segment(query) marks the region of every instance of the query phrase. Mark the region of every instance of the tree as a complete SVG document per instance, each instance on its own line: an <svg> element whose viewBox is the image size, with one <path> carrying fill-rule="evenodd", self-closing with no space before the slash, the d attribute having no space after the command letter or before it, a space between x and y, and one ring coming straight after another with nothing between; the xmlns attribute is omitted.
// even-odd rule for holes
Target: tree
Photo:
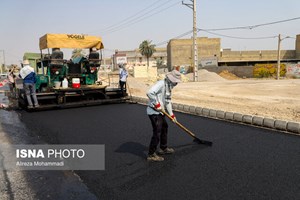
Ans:
<svg viewBox="0 0 300 200"><path fill-rule="evenodd" d="M145 40L139 45L139 50L142 55L146 57L147 61L147 70L149 66L149 59L153 54L156 51L155 46L155 45L150 43L153 41Z"/></svg>

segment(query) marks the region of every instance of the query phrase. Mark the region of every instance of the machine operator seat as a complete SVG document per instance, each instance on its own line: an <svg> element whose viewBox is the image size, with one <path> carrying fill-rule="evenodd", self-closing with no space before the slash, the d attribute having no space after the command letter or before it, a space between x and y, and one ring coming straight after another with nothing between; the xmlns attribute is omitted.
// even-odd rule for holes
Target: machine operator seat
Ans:
<svg viewBox="0 0 300 200"><path fill-rule="evenodd" d="M50 64L52 65L61 66L64 64L63 57L63 52L58 48L53 48L52 51L51 57L50 55L51 60Z"/></svg>
<svg viewBox="0 0 300 200"><path fill-rule="evenodd" d="M89 64L92 67L99 67L100 65L100 56L99 52L97 52L96 48L92 48L90 51L88 58Z"/></svg>

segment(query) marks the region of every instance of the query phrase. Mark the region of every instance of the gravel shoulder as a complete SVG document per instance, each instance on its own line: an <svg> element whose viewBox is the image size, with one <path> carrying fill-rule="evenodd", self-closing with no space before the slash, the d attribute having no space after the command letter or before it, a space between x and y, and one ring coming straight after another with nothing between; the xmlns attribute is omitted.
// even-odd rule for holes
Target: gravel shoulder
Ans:
<svg viewBox="0 0 300 200"><path fill-rule="evenodd" d="M178 103L231 112L254 115L289 121L300 122L300 79L285 79L281 80L267 79L240 79L230 80L223 78L216 74L207 71L199 74L199 82L188 82L189 75L183 77L184 82L179 84L173 89L173 102ZM129 90L132 96L145 97L146 99L146 92L155 82L155 80L147 78L137 78L129 77L128 82Z"/></svg>

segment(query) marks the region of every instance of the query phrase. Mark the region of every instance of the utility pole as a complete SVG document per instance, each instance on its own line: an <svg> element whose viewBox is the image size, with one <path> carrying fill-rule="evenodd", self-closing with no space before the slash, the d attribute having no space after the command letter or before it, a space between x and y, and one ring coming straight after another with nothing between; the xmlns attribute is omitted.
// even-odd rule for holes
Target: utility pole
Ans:
<svg viewBox="0 0 300 200"><path fill-rule="evenodd" d="M1 65L0 70L1 70L1 74L3 74L3 67L5 67L5 51L3 50L0 50L1 51L2 51L3 55L3 65Z"/></svg>
<svg viewBox="0 0 300 200"><path fill-rule="evenodd" d="M281 34L279 34L278 37L278 46L277 61L277 80L279 80L280 74L280 55L281 57L280 53L281 49L280 51L281 41Z"/></svg>
<svg viewBox="0 0 300 200"><path fill-rule="evenodd" d="M197 82L198 80L198 57L197 40L197 24L196 5L196 0L189 0L193 3L184 3L182 0L182 4L185 5L193 10L193 50L194 56L193 54L194 68L194 82Z"/></svg>
<svg viewBox="0 0 300 200"><path fill-rule="evenodd" d="M278 46L277 61L277 75L276 77L278 81L280 77L280 72L281 56L281 41L285 40L283 39L292 38L289 36L287 36L283 38L281 38L281 34L279 34L278 37Z"/></svg>

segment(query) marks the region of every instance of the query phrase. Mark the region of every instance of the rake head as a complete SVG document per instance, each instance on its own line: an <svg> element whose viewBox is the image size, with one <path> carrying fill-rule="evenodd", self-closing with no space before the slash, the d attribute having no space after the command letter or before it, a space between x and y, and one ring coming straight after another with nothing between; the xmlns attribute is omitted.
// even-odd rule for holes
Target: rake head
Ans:
<svg viewBox="0 0 300 200"><path fill-rule="evenodd" d="M211 146L213 145L213 143L209 141L198 139L200 138L195 137L193 141L199 144L201 144Z"/></svg>

